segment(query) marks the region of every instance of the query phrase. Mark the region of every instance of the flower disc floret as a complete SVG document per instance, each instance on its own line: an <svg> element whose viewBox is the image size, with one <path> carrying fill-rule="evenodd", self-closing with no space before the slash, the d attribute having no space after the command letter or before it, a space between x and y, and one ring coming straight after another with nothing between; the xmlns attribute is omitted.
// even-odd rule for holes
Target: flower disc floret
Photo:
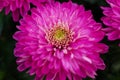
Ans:
<svg viewBox="0 0 120 80"><path fill-rule="evenodd" d="M62 26L60 25L61 26L56 26L54 27L48 32L46 36L49 42L53 45L55 45L55 47L62 48L68 46L68 45L72 39L72 35L70 31L66 29Z"/></svg>

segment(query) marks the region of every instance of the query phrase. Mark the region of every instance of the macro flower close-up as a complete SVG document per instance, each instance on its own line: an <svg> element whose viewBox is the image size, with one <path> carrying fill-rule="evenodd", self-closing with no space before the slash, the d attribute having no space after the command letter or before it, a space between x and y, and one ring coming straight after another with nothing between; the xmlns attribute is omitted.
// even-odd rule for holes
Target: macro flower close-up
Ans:
<svg viewBox="0 0 120 80"><path fill-rule="evenodd" d="M103 11L103 14L106 16L102 17L103 24L104 23L107 27L108 25L108 27L104 29L107 33L106 35L107 35L109 40L120 40L120 0L106 0L107 2L110 6L111 7L102 7Z"/></svg>
<svg viewBox="0 0 120 80"><path fill-rule="evenodd" d="M103 70L105 69L105 65L103 59L99 56L102 54L106 53L108 50L108 46L101 42L104 37L105 33L102 31L102 27L101 24L96 22L93 18L92 14L90 10L85 10L84 6L83 5L79 5L70 1L68 2L62 2L64 3L57 2L51 3L47 3L36 8L32 8L31 11L31 15L25 15L20 21L20 25L16 27L20 30L13 35L13 38L17 41L16 46L14 50L14 54L17 58L18 70L21 71L27 70L27 72L31 75L35 75L35 80L40 80L44 78L47 80L67 80L65 79L74 80L81 80L87 77L89 77L95 79L96 74L97 75L96 71L99 70Z"/></svg>

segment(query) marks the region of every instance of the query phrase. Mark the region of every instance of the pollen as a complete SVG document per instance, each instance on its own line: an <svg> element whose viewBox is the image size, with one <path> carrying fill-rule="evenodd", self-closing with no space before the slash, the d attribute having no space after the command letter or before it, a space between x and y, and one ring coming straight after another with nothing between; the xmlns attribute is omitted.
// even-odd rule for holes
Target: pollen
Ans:
<svg viewBox="0 0 120 80"><path fill-rule="evenodd" d="M53 36L54 39L60 41L66 38L66 36L67 36L65 31L63 29L60 29L56 30Z"/></svg>
<svg viewBox="0 0 120 80"><path fill-rule="evenodd" d="M68 46L72 39L72 36L70 30L65 28L62 26L55 26L57 27L53 27L48 33L47 36L48 42L57 47L59 47L59 48Z"/></svg>

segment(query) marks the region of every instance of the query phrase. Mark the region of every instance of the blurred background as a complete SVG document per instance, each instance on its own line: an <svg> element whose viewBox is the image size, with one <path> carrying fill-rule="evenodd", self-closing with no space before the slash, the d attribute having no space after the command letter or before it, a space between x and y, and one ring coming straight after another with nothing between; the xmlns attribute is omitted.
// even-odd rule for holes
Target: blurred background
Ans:
<svg viewBox="0 0 120 80"><path fill-rule="evenodd" d="M19 23L17 23L13 22L11 15L12 14L10 14L6 16L4 13L4 11L3 10L0 14L0 80L33 80L34 76L29 76L25 71L23 72L18 72L16 63L16 59L13 54L13 50L15 46L15 41L12 37L13 33L14 34L16 30L17 32L16 25L19 25ZM97 74L99 75L97 75L95 80L120 80L120 47L118 47L118 45L119 41L108 41L106 37L105 38L102 42L106 43L110 48L108 53L100 56L103 58L103 59L107 67L106 68L104 71L99 71L98 69ZM85 6L86 10L87 10L91 9L95 20L98 22L101 22L100 19L103 16L102 11L100 8L100 6L110 6L104 1L106 0L71 0L74 2L78 4L81 4ZM83 80L91 80L93 79L87 78ZM68 0L59 0L61 2L66 1ZM104 27L106 26L104 25L103 25Z"/></svg>

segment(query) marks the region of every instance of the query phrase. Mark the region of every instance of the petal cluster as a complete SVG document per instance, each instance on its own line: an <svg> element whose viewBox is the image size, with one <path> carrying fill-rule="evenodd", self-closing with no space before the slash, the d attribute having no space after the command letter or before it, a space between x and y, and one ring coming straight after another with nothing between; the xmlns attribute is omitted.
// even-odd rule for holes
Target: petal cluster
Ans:
<svg viewBox="0 0 120 80"><path fill-rule="evenodd" d="M34 5L35 6L39 6L43 3L51 2L54 0L1 0L0 3L0 11L4 10L2 9L5 8L5 13L6 15L9 14L10 10L12 13L13 19L14 21L18 21L21 14L21 16L24 16L26 13L27 15L27 13L30 9L30 3Z"/></svg>
<svg viewBox="0 0 120 80"><path fill-rule="evenodd" d="M42 5L40 4L42 3L43 4L47 3L51 3L55 1L56 0L30 0L30 1L33 5L37 7Z"/></svg>
<svg viewBox="0 0 120 80"><path fill-rule="evenodd" d="M116 39L120 40L120 0L107 0L107 3L111 6L109 7L102 7L103 11L103 14L106 16L102 17L102 19L103 23L109 27L105 28L105 30L107 33L108 39L111 40L118 40Z"/></svg>
<svg viewBox="0 0 120 80"><path fill-rule="evenodd" d="M5 14L8 14L11 10L13 18L14 21L18 21L21 14L22 16L26 14L30 8L30 1L28 0L1 0L0 3L0 12L4 7L5 9Z"/></svg>
<svg viewBox="0 0 120 80"><path fill-rule="evenodd" d="M82 5L78 5L69 1L70 2L58 3L60 2L48 3L43 6L40 6L31 10L31 15L27 15L21 20L20 21L20 26L16 26L19 30L13 36L15 40L17 40L16 46L14 50L14 54L17 58L18 69L19 71L23 71L27 69L29 74L32 75L36 75L35 80L40 80L45 77L46 79L47 80L66 80L67 78L70 80L82 80L82 79L87 77L88 76L94 79L97 74L96 73L97 69L103 70L105 69L105 65L103 61L100 57L100 54L106 53L108 51L108 47L103 43L100 42L103 38L105 34L101 29L102 28L100 23L96 23L92 16L92 15L91 11L85 11L84 7ZM63 25L63 26L71 31L72 39L67 46L59 48L49 42L46 37L47 33L56 25Z"/></svg>

